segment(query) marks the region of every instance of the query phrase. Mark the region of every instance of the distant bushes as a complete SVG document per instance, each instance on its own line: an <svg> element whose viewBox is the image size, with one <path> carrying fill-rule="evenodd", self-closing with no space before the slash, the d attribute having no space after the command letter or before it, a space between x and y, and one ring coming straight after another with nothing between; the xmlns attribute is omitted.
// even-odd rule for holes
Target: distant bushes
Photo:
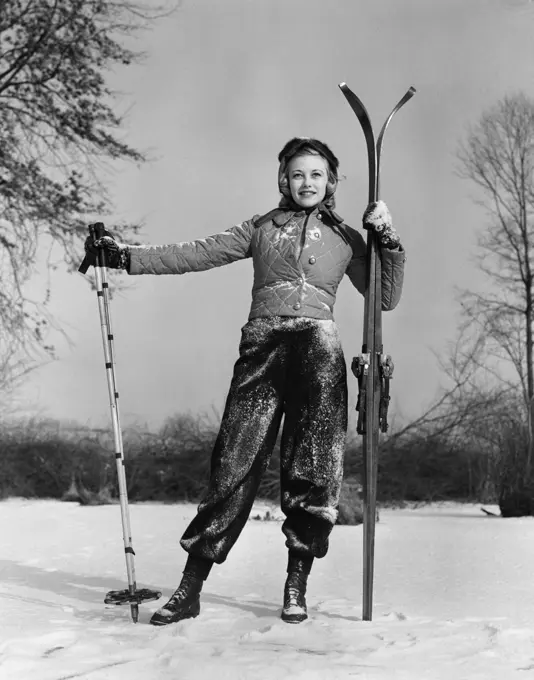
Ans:
<svg viewBox="0 0 534 680"><path fill-rule="evenodd" d="M107 435L78 426L64 425L56 421L47 419L34 419L0 425L0 468L2 472L0 479L0 497L15 496L61 498L75 480L83 487L97 491L113 483L110 466L114 461L110 453L113 449L112 444L108 450L104 444L109 444Z"/></svg>
<svg viewBox="0 0 534 680"><path fill-rule="evenodd" d="M46 419L34 419L0 424L0 498L14 496L76 499L83 503L110 502L118 496L112 432ZM157 432L150 432L137 427L126 428L123 434L129 499L133 501L198 501L206 488L209 474L210 456L218 431L218 423L211 417L180 414L167 420ZM398 504L407 501L466 500L488 502L496 501L484 454L452 447L436 438L415 437L395 441L394 437L382 443L379 458L378 501L383 504ZM362 477L361 438L354 436L347 443L344 498L350 498ZM278 502L280 453L278 444L260 487L258 497Z"/></svg>

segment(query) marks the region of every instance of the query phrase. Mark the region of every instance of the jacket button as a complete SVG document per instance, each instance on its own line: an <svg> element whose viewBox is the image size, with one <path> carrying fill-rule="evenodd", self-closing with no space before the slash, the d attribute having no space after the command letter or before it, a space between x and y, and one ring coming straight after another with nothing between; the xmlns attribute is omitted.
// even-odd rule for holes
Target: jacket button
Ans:
<svg viewBox="0 0 534 680"><path fill-rule="evenodd" d="M293 309L295 310L299 310L301 308L301 304L299 303L297 303L293 305Z"/></svg>
<svg viewBox="0 0 534 680"><path fill-rule="evenodd" d="M320 221L322 218L322 213L318 213L317 216L317 217Z"/></svg>
<svg viewBox="0 0 534 680"><path fill-rule="evenodd" d="M308 261L310 265L311 264L315 264L316 260L315 256L311 256Z"/></svg>

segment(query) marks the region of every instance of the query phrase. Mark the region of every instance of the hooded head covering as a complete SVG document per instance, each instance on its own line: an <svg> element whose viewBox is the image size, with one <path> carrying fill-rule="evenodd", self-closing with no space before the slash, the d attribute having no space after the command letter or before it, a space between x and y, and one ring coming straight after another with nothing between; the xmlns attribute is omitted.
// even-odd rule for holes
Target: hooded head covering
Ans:
<svg viewBox="0 0 534 680"><path fill-rule="evenodd" d="M278 155L279 164L278 181L279 190L282 196L279 206L281 208L289 208L301 210L301 207L296 206L292 198L288 182L287 173L287 167L293 157L309 153L319 155L325 159L328 165L329 171L325 197L322 203L325 207L332 209L335 207L335 200L334 196L337 186L339 161L329 147L324 143L319 140L308 137L295 137L288 141Z"/></svg>

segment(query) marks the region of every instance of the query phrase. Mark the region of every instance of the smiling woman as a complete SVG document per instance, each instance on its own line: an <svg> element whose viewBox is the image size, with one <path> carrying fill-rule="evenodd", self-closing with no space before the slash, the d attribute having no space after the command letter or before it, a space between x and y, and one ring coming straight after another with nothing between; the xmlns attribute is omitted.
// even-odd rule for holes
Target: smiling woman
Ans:
<svg viewBox="0 0 534 680"><path fill-rule="evenodd" d="M219 434L212 454L210 484L196 515L181 538L181 545L189 554L181 583L168 602L153 615L151 623L161 626L200 614L200 591L214 563L223 564L246 523L284 417L281 448L281 507L286 517L282 529L286 537L288 560L282 619L295 624L307 618L305 594L313 559L326 556L331 531L337 520L347 425L346 366L333 311L338 286L345 273L360 293L365 294L366 248L362 235L344 224L342 218L334 212L338 161L328 146L319 140L302 137L290 140L279 153L278 185L282 196L278 207L263 216L257 216L216 235L194 241L161 246L128 246L116 242L110 234L94 242L89 238L85 247L90 252L106 249L108 266L126 270L131 274L181 274L209 269L252 257L254 273L251 310L244 328ZM394 309L401 296L405 256L384 202L369 205L364 214L364 228L376 230L382 257L382 309Z"/></svg>
<svg viewBox="0 0 534 680"><path fill-rule="evenodd" d="M311 208L319 204L324 200L327 207L333 208L335 204L334 195L337 187L338 179L337 173L339 161L328 146L318 140L300 136L289 141L280 152L278 159L280 164L278 181L279 189L283 197L281 205L290 204L292 200L296 205L305 208Z"/></svg>
<svg viewBox="0 0 534 680"><path fill-rule="evenodd" d="M288 167L289 185L292 198L298 205L304 208L308 208L313 207L321 202L325 197L327 182L327 162L319 156L306 155L304 156L298 156L292 159Z"/></svg>

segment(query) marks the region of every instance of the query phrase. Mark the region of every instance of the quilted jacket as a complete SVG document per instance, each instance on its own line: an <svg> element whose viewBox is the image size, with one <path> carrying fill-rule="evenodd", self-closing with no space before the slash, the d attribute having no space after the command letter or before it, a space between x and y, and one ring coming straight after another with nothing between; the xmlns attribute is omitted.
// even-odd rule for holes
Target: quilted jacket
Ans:
<svg viewBox="0 0 534 680"><path fill-rule="evenodd" d="M215 235L189 242L158 246L131 246L129 274L179 274L210 269L249 257L253 259L254 279L249 319L270 316L289 316L332 319L337 289L345 273L360 293L365 294L366 252L365 241L360 233L332 218L331 214L316 208L312 213L275 210L261 218L256 217ZM397 304L402 292L405 252L382 249L382 310L392 310Z"/></svg>

